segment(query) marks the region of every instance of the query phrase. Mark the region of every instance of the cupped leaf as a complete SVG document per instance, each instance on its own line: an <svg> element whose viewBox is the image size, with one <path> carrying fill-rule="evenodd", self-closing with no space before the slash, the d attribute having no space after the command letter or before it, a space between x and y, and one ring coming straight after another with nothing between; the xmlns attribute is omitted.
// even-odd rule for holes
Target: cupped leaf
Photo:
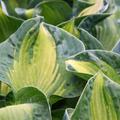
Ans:
<svg viewBox="0 0 120 120"><path fill-rule="evenodd" d="M108 120L118 120L120 119L119 112L120 112L119 109L120 108L119 103L119 99L120 95L118 91L120 91L120 86L116 83L114 82L106 76L100 72L93 77L89 80L78 102L74 111L70 117L71 120L97 120L103 120L101 119ZM117 102L115 101L118 100Z"/></svg>
<svg viewBox="0 0 120 120"><path fill-rule="evenodd" d="M46 97L41 91L34 87L25 87L19 90L19 91L15 93L15 103L18 104L31 103L35 103L44 104L44 106L48 106L48 101Z"/></svg>
<svg viewBox="0 0 120 120"><path fill-rule="evenodd" d="M1 76L0 75L0 80L12 86L15 92L24 87L31 86L33 86L39 89L43 92L48 96L53 95L57 95L65 97L71 97L79 95L78 92L81 89L83 89L84 83L76 79L77 78L70 73L66 71L64 62L68 57L84 50L84 46L82 42L70 34L59 28L54 26L43 23L39 23L42 21L41 20L39 17L27 21L23 23L23 25L19 28L17 32L12 35L8 40L0 45L0 49L2 49L0 52L0 56L2 56L2 59L0 59L0 64L1 68L0 72Z"/></svg>
<svg viewBox="0 0 120 120"><path fill-rule="evenodd" d="M18 91L15 95L15 105L13 105L1 108L0 111L0 118L3 120L16 120L14 119L23 120L38 120L36 119L43 120L52 120L51 116L50 107L47 100L46 96L41 92L37 89L32 87L25 87L27 88L23 88Z"/></svg>
<svg viewBox="0 0 120 120"><path fill-rule="evenodd" d="M113 80L119 83L120 83L119 66L120 68L119 60L120 62L120 57L119 55L112 52L110 52L102 50L90 50L83 52L72 57L66 61L67 69L70 71L74 72L76 74L77 71L78 75L87 80L91 76L92 76L100 70L108 76Z"/></svg>
<svg viewBox="0 0 120 120"><path fill-rule="evenodd" d="M4 41L5 40L13 33L18 29L22 22L22 20L9 16L6 15L3 11L1 5L0 6L0 42Z"/></svg>

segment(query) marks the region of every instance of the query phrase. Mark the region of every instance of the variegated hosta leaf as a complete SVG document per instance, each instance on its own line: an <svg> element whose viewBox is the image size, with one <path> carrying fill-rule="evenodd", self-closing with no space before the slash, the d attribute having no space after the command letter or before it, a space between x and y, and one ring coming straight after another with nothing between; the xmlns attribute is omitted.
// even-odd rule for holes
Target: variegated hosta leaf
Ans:
<svg viewBox="0 0 120 120"><path fill-rule="evenodd" d="M48 96L53 95L57 95L65 97L71 97L79 95L79 91L84 85L84 83L76 79L77 78L70 73L66 71L64 62L68 57L84 50L84 46L82 42L70 34L54 26L49 25L44 23L40 23L40 17L33 19L27 21L19 28L17 32L12 35L9 39L0 45L0 57L1 55L0 64L0 80L6 83L11 85L15 91L17 91L22 88L28 86L34 86L39 89L43 92Z"/></svg>
<svg viewBox="0 0 120 120"><path fill-rule="evenodd" d="M3 120L17 120L15 119L20 120L38 120L36 119L43 120L52 120L51 115L50 109L48 103L46 96L41 92L35 88L29 87L28 88L24 88L17 92L16 97L15 105L13 105L1 108L0 111L0 119Z"/></svg>
<svg viewBox="0 0 120 120"><path fill-rule="evenodd" d="M93 5L93 4L88 2L84 0L74 0L73 7L73 14L74 16L78 16L83 10Z"/></svg>
<svg viewBox="0 0 120 120"><path fill-rule="evenodd" d="M76 74L78 73L79 76L85 79L91 78L89 77L93 75L100 70L108 76L113 80L117 82L118 83L120 83L120 74L119 76L120 70L120 66L119 61L120 63L120 57L119 55L112 52L109 52L101 50L90 50L86 51L72 57L66 61L67 69L70 71L74 72Z"/></svg>
<svg viewBox="0 0 120 120"><path fill-rule="evenodd" d="M97 14L91 15L84 17L85 18L81 20L83 21L79 22L78 28L82 28L88 31L89 31L89 33L93 34L95 36L96 35L96 31L92 31L95 29L93 29L95 26L96 25L102 21L104 20L112 14L109 13L101 13Z"/></svg>
<svg viewBox="0 0 120 120"><path fill-rule="evenodd" d="M84 44L87 50L88 49L103 49L103 45L98 41L100 40L98 40L93 36L85 30L84 29L80 29L80 39Z"/></svg>
<svg viewBox="0 0 120 120"><path fill-rule="evenodd" d="M112 15L102 22L97 25L96 28L96 34L97 40L98 38L103 45L105 49L110 50L113 48L113 47L117 42L120 38L120 28L119 30L120 24L119 20L120 18L120 9L118 5L117 3L117 5L114 3L112 3L110 0L110 4L113 4L114 8L113 6L112 9Z"/></svg>
<svg viewBox="0 0 120 120"><path fill-rule="evenodd" d="M79 15L79 16L83 16L95 14L99 12L99 11L103 9L104 5L104 1L106 0L87 0L87 2L92 3L90 4L94 4L89 7L83 10Z"/></svg>
<svg viewBox="0 0 120 120"><path fill-rule="evenodd" d="M1 4L0 6L0 42L1 42L5 40L13 33L18 29L22 22L22 20L17 19L13 17L5 15L5 14L2 9Z"/></svg>
<svg viewBox="0 0 120 120"><path fill-rule="evenodd" d="M98 40L93 36L86 31L87 30L82 29L78 29L75 24L75 18L73 18L73 19L69 21L65 24L64 23L59 26L60 27L61 27L68 32L79 38L84 44L87 50L88 49L103 49L103 45L98 41L100 40Z"/></svg>
<svg viewBox="0 0 120 120"><path fill-rule="evenodd" d="M52 113L52 120L62 120L65 110L66 109L56 109L58 110L53 110Z"/></svg>
<svg viewBox="0 0 120 120"><path fill-rule="evenodd" d="M69 115L70 119L71 120L104 120L119 120L120 118L120 107L119 103L120 93L120 86L116 83L114 82L106 76L100 72L97 74L89 80L78 102L74 111L74 113L73 111L70 117ZM63 119L66 120L70 120L68 119Z"/></svg>

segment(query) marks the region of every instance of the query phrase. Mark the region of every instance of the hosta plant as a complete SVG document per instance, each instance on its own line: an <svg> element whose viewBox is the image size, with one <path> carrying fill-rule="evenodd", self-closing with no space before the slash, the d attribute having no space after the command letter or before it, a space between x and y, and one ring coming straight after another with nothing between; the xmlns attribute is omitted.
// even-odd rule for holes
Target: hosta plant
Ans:
<svg viewBox="0 0 120 120"><path fill-rule="evenodd" d="M23 0L2 0L0 3L0 73L0 120L120 120L120 29L120 6L120 2L117 0Z"/></svg>

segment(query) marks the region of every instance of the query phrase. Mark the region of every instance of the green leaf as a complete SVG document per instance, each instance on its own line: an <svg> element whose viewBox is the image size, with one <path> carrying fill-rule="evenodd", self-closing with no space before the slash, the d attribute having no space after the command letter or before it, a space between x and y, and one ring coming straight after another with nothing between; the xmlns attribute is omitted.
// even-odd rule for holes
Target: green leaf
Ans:
<svg viewBox="0 0 120 120"><path fill-rule="evenodd" d="M53 0L49 1L41 2L38 6L37 4L36 9L37 13L36 14L43 16L44 16L46 22L52 24L56 25L67 20L71 17L72 10L70 6L65 2L61 0Z"/></svg>
<svg viewBox="0 0 120 120"><path fill-rule="evenodd" d="M87 50L89 51L81 52L81 53L74 56L67 60L66 63L68 71L70 71L74 73L79 75L81 77L87 80L96 73L100 70L110 78L118 83L120 83L120 76L119 72L120 74L119 68L120 66L119 61L120 63L120 57L119 55L112 52L110 52L102 50Z"/></svg>
<svg viewBox="0 0 120 120"><path fill-rule="evenodd" d="M0 6L0 42L3 42L5 40L13 33L18 29L22 22L23 21L16 18L9 16L6 15L3 11L1 5Z"/></svg>
<svg viewBox="0 0 120 120"><path fill-rule="evenodd" d="M84 17L84 19L79 23L78 28L82 28L88 31L94 35L95 34L96 36L96 32L94 30L92 33L92 31L95 26L96 25L102 21L104 20L112 14L108 13L99 13L97 14L91 15Z"/></svg>
<svg viewBox="0 0 120 120"><path fill-rule="evenodd" d="M25 87L27 88L23 88L16 93L15 105L13 105L1 108L0 111L0 118L3 120L16 120L14 119L23 120L32 120L36 119L43 120L52 120L51 115L51 114L48 102L46 96L41 92L37 89L32 87Z"/></svg>
<svg viewBox="0 0 120 120"><path fill-rule="evenodd" d="M100 40L98 40L93 36L85 30L81 28L80 31L80 39L84 44L87 50L88 49L104 49L103 46L99 41Z"/></svg>
<svg viewBox="0 0 120 120"><path fill-rule="evenodd" d="M74 16L78 16L83 10L93 5L92 3L87 2L83 0L74 0L73 9L73 14Z"/></svg>
<svg viewBox="0 0 120 120"><path fill-rule="evenodd" d="M106 50L112 50L113 47L117 42L120 38L120 32L119 28L120 26L119 22L120 16L120 9L118 5L117 6L114 2L112 3L113 2L109 3L112 4L110 12L113 14L105 20L100 23L96 26L96 30L95 34L97 35L95 35L97 39L101 40L100 41L103 45ZM94 35L94 32L93 33Z"/></svg>
<svg viewBox="0 0 120 120"><path fill-rule="evenodd" d="M5 96L9 93L10 89L10 86L2 82L0 82L0 95Z"/></svg>
<svg viewBox="0 0 120 120"><path fill-rule="evenodd" d="M43 1L44 0L19 0L21 1L17 0L11 0L13 1L9 0L3 0L4 3L8 13L9 14L13 16L17 16L18 18L17 12L16 14L16 10L17 8L28 9L34 8L37 4Z"/></svg>
<svg viewBox="0 0 120 120"><path fill-rule="evenodd" d="M80 37L80 33L76 26L75 25L75 19L74 18L69 21L64 25L62 25L63 27L62 28L68 32L79 38Z"/></svg>
<svg viewBox="0 0 120 120"><path fill-rule="evenodd" d="M53 110L52 113L52 120L62 120L65 110L63 109L56 109L58 110Z"/></svg>
<svg viewBox="0 0 120 120"><path fill-rule="evenodd" d="M78 102L74 111L71 116L70 115L71 120L97 120L95 119L100 120L118 120L120 119L119 110L120 106L119 105L119 99L120 95L119 90L120 92L120 86L116 83L114 82L106 76L100 72L97 74L89 80Z"/></svg>
<svg viewBox="0 0 120 120"><path fill-rule="evenodd" d="M0 80L12 86L15 92L24 87L31 86L35 87L39 89L47 95L47 96L56 95L64 97L74 97L80 95L78 94L80 89L82 90L85 83L82 82L78 80L75 76L70 73L66 71L64 62L68 57L84 50L84 46L82 42L81 41L65 31L57 27L43 23L39 23L42 21L41 20L39 17L24 22L22 26L18 29L18 31L11 36L8 40L0 45L0 57L1 55L0 64L1 68L0 71L1 77L0 75Z"/></svg>
<svg viewBox="0 0 120 120"><path fill-rule="evenodd" d="M103 49L103 45L98 41L100 40L98 40L93 36L90 34L85 30L81 28L82 29L77 28L75 24L77 23L75 23L77 18L74 18L66 22L59 25L59 27L61 27L68 32L72 34L81 40L84 44L87 50L88 49ZM82 21L82 18L81 19Z"/></svg>

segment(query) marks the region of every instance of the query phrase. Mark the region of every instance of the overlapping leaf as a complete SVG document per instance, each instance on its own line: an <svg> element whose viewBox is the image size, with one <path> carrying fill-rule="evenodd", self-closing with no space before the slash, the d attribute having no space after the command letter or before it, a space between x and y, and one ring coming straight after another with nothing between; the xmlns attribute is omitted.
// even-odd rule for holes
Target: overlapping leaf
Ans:
<svg viewBox="0 0 120 120"><path fill-rule="evenodd" d="M78 90L82 89L82 86L84 86L84 83L78 80L70 73L66 71L64 62L68 57L84 50L84 46L82 42L70 34L54 26L49 25L44 23L39 23L41 22L39 16L38 18L32 19L27 21L20 27L16 33L12 35L9 39L0 45L0 57L1 55L0 64L1 68L0 71L1 77L0 75L0 80L12 86L12 88L16 91L17 91L22 88L28 86L35 86L49 96L53 94L62 96L71 97L79 95L79 94Z"/></svg>
<svg viewBox="0 0 120 120"><path fill-rule="evenodd" d="M120 108L119 101L120 93L119 95L120 87L117 83L114 82L106 76L100 72L97 74L89 80L78 102L74 111L73 110L71 114L66 113L64 119L65 120L84 120L119 120L120 118L119 111L120 113L119 108Z"/></svg>
<svg viewBox="0 0 120 120"><path fill-rule="evenodd" d="M5 14L2 9L1 4L0 7L0 42L1 42L5 40L13 33L19 28L22 22L23 21L16 18L9 16L5 15Z"/></svg>
<svg viewBox="0 0 120 120"><path fill-rule="evenodd" d="M15 102L13 105L1 108L0 111L0 119L3 120L13 120L17 119L18 120L27 120L25 119L34 120L38 119L41 120L49 120L53 119L51 117L50 107L47 100L46 96L41 92L38 89L30 87L25 87L27 88L24 88L17 92Z"/></svg>
<svg viewBox="0 0 120 120"><path fill-rule="evenodd" d="M68 70L76 73L76 72L79 73L79 76L82 77L87 80L91 76L93 75L100 70L108 76L113 80L119 83L120 83L119 66L120 68L119 60L120 62L120 57L119 55L114 53L101 50L90 50L86 51L74 56L70 59L66 61L67 68Z"/></svg>

